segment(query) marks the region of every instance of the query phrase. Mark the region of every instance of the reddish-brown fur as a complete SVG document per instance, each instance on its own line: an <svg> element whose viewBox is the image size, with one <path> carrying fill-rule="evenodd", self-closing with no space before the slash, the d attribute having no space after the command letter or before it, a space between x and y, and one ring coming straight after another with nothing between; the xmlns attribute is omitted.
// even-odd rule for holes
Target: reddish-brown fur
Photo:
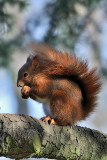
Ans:
<svg viewBox="0 0 107 160"><path fill-rule="evenodd" d="M28 58L26 64L19 70L18 77L18 82L17 80L18 86L22 86L22 96L23 98L27 98L29 97L35 100L42 101L49 104L50 106L50 110L55 121L54 124L64 125L71 124L83 119L88 116L90 112L92 112L95 106L96 102L96 96L100 88L99 78L95 73L95 69L89 71L88 69L87 62L82 61L80 60L75 56L71 57L68 53L62 53L51 48L45 45L34 43L33 42L30 46L35 55ZM23 77L24 73L28 73L28 77Z"/></svg>

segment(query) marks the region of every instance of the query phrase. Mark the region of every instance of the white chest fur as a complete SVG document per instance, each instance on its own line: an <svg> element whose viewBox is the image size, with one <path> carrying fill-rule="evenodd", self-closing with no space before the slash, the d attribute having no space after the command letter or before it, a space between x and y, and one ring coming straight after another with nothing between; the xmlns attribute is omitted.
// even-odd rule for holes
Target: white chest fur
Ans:
<svg viewBox="0 0 107 160"><path fill-rule="evenodd" d="M37 97L36 96L36 100L41 103L49 103L49 100L48 99L44 99Z"/></svg>
<svg viewBox="0 0 107 160"><path fill-rule="evenodd" d="M50 110L50 101L48 99L44 99L37 97L36 96L36 100L41 103L43 103L43 109L46 115L46 116L50 116L52 119L52 114Z"/></svg>

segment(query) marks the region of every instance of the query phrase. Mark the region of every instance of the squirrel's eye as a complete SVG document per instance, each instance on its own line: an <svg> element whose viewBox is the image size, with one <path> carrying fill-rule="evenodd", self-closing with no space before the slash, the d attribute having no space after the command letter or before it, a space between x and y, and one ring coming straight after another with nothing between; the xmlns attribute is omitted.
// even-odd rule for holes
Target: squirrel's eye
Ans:
<svg viewBox="0 0 107 160"><path fill-rule="evenodd" d="M24 73L24 77L27 77L28 75L28 73Z"/></svg>

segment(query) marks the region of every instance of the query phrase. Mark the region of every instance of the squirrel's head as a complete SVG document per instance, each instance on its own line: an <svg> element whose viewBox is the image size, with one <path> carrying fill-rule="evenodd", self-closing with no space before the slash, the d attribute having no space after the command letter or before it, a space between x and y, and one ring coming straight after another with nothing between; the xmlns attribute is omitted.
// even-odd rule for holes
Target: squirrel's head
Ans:
<svg viewBox="0 0 107 160"><path fill-rule="evenodd" d="M18 72L17 85L18 87L22 87L26 85L30 87L31 87L31 84L32 86L34 81L33 80L35 76L39 73L43 73L42 72L46 67L47 64L51 62L50 61L46 59L41 57L41 56L36 55L34 56L29 56L27 59L26 63L22 66Z"/></svg>
<svg viewBox="0 0 107 160"><path fill-rule="evenodd" d="M25 85L29 86L29 85L31 81L32 75L31 77L30 67L28 63L25 63L20 69L18 72L17 85L19 87L23 87Z"/></svg>
<svg viewBox="0 0 107 160"><path fill-rule="evenodd" d="M18 87L22 87L26 85L30 87L35 71L34 73L34 67L32 58L29 56L27 59L26 63L19 69L18 74L17 81L17 85Z"/></svg>

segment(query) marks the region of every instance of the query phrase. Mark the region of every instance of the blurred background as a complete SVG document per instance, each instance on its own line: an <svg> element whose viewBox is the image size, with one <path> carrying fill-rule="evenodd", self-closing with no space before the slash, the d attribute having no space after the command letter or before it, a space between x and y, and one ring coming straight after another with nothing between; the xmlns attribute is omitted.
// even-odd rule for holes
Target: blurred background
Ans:
<svg viewBox="0 0 107 160"><path fill-rule="evenodd" d="M69 0L38 0L17 0L19 1L11 0L0 0L0 113L12 113L25 114L40 118L45 115L42 109L42 105L30 99L24 101L21 97L20 90L16 85L18 69L24 64L29 53L26 49L27 48L27 44L33 41L39 42L43 42L50 45L55 48L62 51L67 51L71 54L76 54L77 56L87 60L89 64L89 68L97 67L97 71L101 78L102 86L100 93L98 96L98 103L95 112L90 115L87 119L78 123L77 125L84 126L91 128L96 129L107 134L107 68L107 5L107 0L75 0L77 1Z"/></svg>

